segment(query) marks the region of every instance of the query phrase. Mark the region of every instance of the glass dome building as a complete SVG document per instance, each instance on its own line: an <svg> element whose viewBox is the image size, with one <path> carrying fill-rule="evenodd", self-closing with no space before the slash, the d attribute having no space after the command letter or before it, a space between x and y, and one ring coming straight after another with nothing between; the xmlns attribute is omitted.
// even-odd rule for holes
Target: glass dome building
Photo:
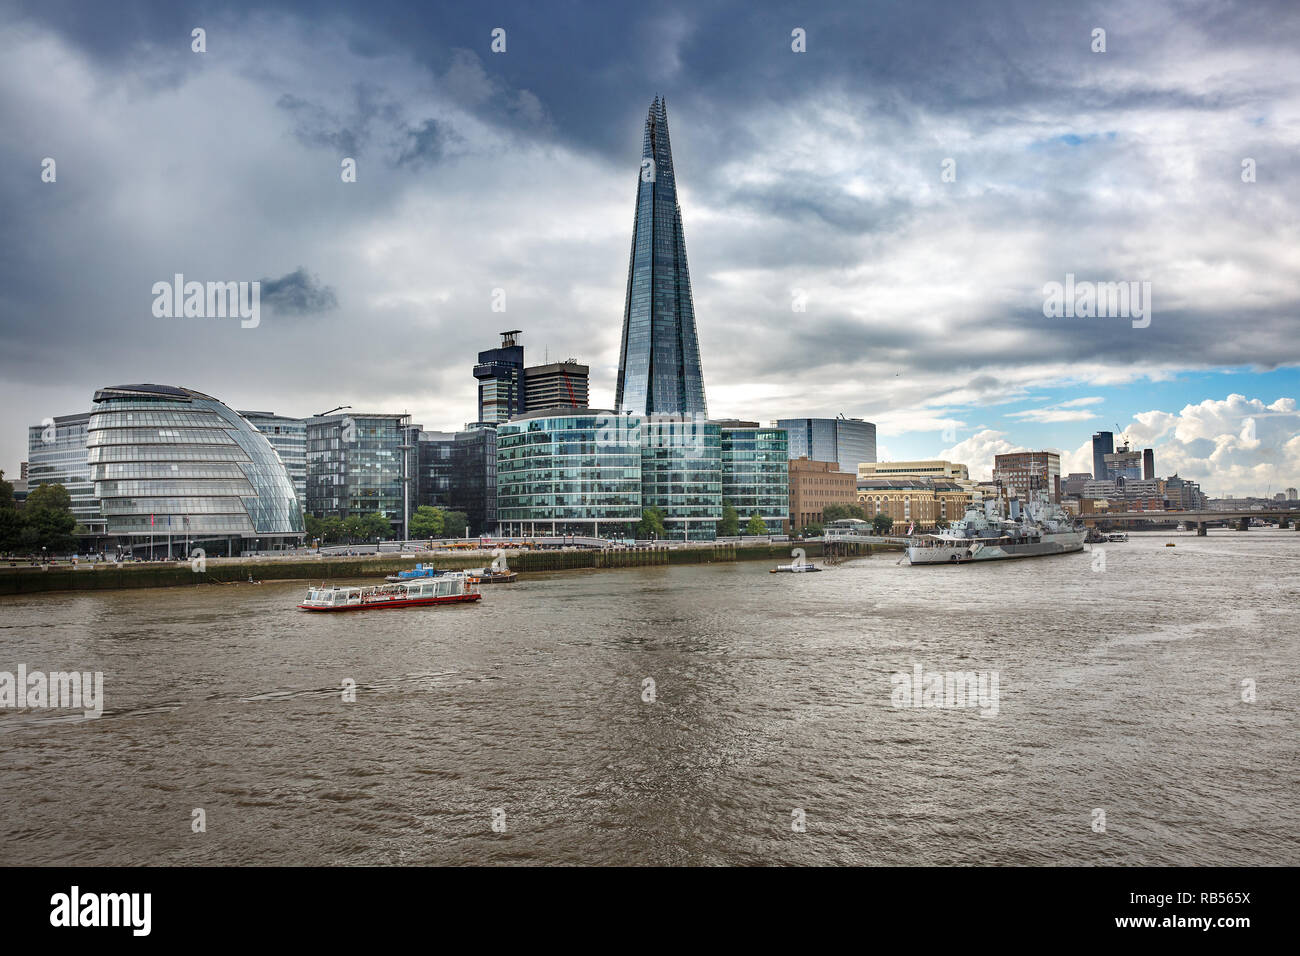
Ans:
<svg viewBox="0 0 1300 956"><path fill-rule="evenodd" d="M303 514L286 467L264 434L224 403L200 392L172 386L145 384L103 388L96 391L86 439L88 464L109 536L127 549L164 545L176 555L193 543L206 541L231 555L247 549L274 550L295 544L304 532Z"/></svg>

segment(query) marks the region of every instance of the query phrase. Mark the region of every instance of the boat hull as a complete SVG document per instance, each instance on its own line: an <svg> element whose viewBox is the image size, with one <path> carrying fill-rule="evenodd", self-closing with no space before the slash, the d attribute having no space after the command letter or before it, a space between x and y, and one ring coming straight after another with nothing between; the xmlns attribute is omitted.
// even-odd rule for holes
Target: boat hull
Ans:
<svg viewBox="0 0 1300 956"><path fill-rule="evenodd" d="M958 564L978 561L1001 560L1056 555L1083 551L1084 537L1083 532L1071 532L1043 536L1040 541L1011 544L992 544L973 549L966 543L942 544L931 547L908 547L907 554L911 565Z"/></svg>
<svg viewBox="0 0 1300 956"><path fill-rule="evenodd" d="M365 603L324 606L317 606L302 604L298 605L299 609L312 612L333 612L367 610L386 608L417 607L457 603L467 603L481 600L481 594L475 593L457 595L378 601Z"/></svg>

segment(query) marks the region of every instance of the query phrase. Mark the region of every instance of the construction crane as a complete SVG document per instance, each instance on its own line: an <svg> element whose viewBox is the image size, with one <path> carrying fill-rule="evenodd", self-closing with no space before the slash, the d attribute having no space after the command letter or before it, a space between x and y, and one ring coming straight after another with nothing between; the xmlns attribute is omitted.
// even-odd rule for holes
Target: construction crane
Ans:
<svg viewBox="0 0 1300 956"><path fill-rule="evenodd" d="M352 406L340 406L321 413L317 413L312 417L324 417L338 411L352 408Z"/></svg>

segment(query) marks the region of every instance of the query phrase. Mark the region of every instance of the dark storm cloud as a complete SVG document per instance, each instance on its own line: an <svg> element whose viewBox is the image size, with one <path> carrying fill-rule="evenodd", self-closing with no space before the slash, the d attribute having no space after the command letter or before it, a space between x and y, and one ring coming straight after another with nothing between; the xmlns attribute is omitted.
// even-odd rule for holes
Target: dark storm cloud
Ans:
<svg viewBox="0 0 1300 956"><path fill-rule="evenodd" d="M277 279L261 279L261 303L278 313L290 315L300 315L318 313L337 308L338 302L335 290L328 286L321 285L317 277L308 273L304 267L300 268Z"/></svg>

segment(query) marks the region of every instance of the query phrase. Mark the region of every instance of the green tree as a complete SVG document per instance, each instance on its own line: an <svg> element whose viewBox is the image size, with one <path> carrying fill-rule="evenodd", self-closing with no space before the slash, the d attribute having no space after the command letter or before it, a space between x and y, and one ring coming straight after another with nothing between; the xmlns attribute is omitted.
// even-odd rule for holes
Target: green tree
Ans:
<svg viewBox="0 0 1300 956"><path fill-rule="evenodd" d="M665 535L665 528L664 523L665 513L658 507L643 508L642 518L636 526L635 535L637 539L644 540L653 538L662 539Z"/></svg>
<svg viewBox="0 0 1300 956"><path fill-rule="evenodd" d="M385 515L375 512L370 512L363 515L361 527L363 540L367 541L392 539L395 535L392 525Z"/></svg>
<svg viewBox="0 0 1300 956"><path fill-rule="evenodd" d="M934 521L933 527L937 530L948 528L950 523L945 519L939 518Z"/></svg>
<svg viewBox="0 0 1300 956"><path fill-rule="evenodd" d="M883 514L876 514L872 520L874 530L877 535L887 535L892 528L893 520L890 516Z"/></svg>
<svg viewBox="0 0 1300 956"><path fill-rule="evenodd" d="M824 531L823 525L816 522L811 522L802 529L802 535L805 537L817 537L822 535Z"/></svg>
<svg viewBox="0 0 1300 956"><path fill-rule="evenodd" d="M414 539L427 539L444 537L446 524L446 513L440 508L424 505L417 508L410 520L410 537Z"/></svg>
<svg viewBox="0 0 1300 956"><path fill-rule="evenodd" d="M71 500L67 489L61 484L51 483L37 486L28 496L21 511L21 541L34 551L43 547L51 554L69 552L75 547L76 518L71 511Z"/></svg>
<svg viewBox="0 0 1300 956"><path fill-rule="evenodd" d="M722 537L734 537L739 535L739 521L737 511L728 500L723 500L722 517L717 527L717 536Z"/></svg>
<svg viewBox="0 0 1300 956"><path fill-rule="evenodd" d="M769 532L764 521L757 511L754 511L749 518L745 531L747 535L765 535Z"/></svg>
<svg viewBox="0 0 1300 956"><path fill-rule="evenodd" d="M21 520L13 496L13 485L3 478L4 472L0 469L0 552L11 552L18 548L21 528Z"/></svg>
<svg viewBox="0 0 1300 956"><path fill-rule="evenodd" d="M826 505L823 509L823 522L854 518L866 521L867 517L864 509L861 505L852 503L834 503Z"/></svg>
<svg viewBox="0 0 1300 956"><path fill-rule="evenodd" d="M444 536L451 538L462 538L468 535L468 516L464 511L444 511L444 519L445 523Z"/></svg>

